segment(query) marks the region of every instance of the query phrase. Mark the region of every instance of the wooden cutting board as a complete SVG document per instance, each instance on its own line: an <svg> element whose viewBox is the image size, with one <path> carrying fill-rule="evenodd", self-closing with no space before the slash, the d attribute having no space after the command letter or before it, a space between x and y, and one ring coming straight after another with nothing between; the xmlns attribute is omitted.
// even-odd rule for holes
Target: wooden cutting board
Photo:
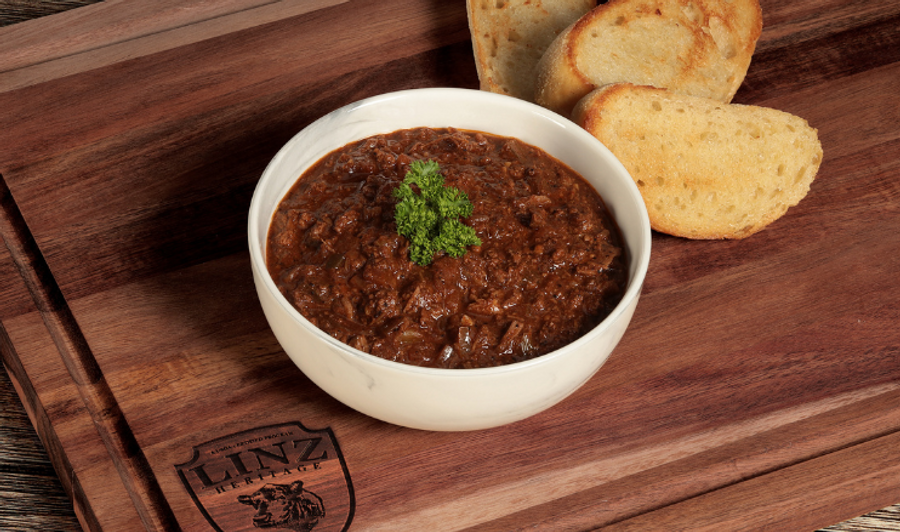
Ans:
<svg viewBox="0 0 900 532"><path fill-rule="evenodd" d="M285 141L314 119L346 103L392 90L432 86L478 87L463 0L147 2L110 1L0 29L0 237L0 345L5 364L86 530L252 530L260 500L276 508L289 501L325 508L316 530L581 530L606 527L610 530L800 530L825 526L900 501L900 114L900 5L891 0L852 4L830 0L762 1L765 26L750 71L735 101L773 107L799 115L818 128L826 158L808 197L763 232L741 241L704 242L654 235L650 271L632 326L603 369L573 396L534 418L493 430L441 434L400 428L358 414L325 395L294 367L270 333L255 297L246 247L246 213L255 183L267 162Z"/></svg>

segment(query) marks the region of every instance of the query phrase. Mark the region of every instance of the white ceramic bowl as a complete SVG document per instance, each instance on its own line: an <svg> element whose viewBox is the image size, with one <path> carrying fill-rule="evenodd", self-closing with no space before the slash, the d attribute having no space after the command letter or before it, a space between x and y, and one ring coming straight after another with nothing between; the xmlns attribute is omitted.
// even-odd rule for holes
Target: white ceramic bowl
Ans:
<svg viewBox="0 0 900 532"><path fill-rule="evenodd" d="M253 273L262 308L278 341L297 366L324 391L357 411L394 424L426 430L469 430L490 428L520 420L551 407L575 391L600 368L620 340L633 315L649 263L651 235L648 216L639 192L623 165L601 143L571 121L528 102L483 91L443 88L400 91L366 99L331 112L302 130L281 149L266 168L255 191L249 213L249 245ZM548 152L585 177L599 192L619 225L630 261L628 286L621 302L605 320L580 339L556 351L534 359L499 367L476 369L442 369L424 368L385 360L347 346L312 325L281 295L265 266L266 235L274 210L295 181L307 168L329 152L361 138L413 127L453 127L519 138Z"/></svg>

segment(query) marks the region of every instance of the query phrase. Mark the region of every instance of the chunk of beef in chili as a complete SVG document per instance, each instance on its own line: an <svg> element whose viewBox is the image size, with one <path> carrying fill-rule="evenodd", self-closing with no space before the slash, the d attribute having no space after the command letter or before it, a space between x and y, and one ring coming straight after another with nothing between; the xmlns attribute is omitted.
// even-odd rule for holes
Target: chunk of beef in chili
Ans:
<svg viewBox="0 0 900 532"><path fill-rule="evenodd" d="M279 206L271 224L267 250L268 267L281 292L311 322L334 337L358 349L390 360L427 367L468 368L497 366L540 356L574 341L603 320L620 300L627 278L627 266L617 230L600 197L581 176L541 150L515 139L453 129L415 128L367 138L330 153L301 176ZM393 217L396 200L392 194L413 160L438 161L446 183L467 193L474 206L473 215L466 220L483 242L458 259L438 253L431 265L420 267L409 260L409 242L397 233Z"/></svg>

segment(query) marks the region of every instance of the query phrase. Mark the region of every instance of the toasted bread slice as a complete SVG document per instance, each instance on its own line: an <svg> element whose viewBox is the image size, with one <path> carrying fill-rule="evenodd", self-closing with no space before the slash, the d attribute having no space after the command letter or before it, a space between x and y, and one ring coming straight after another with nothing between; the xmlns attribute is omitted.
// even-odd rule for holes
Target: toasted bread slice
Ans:
<svg viewBox="0 0 900 532"><path fill-rule="evenodd" d="M596 87L612 83L625 82L666 88L687 94L729 102L743 81L762 28L762 17L758 0L612 0L594 9L562 32L550 45L537 66L535 102L568 117L576 102Z"/></svg>
<svg viewBox="0 0 900 532"><path fill-rule="evenodd" d="M509 95L533 102L536 65L553 39L565 28L596 6L596 0L467 0L468 18L480 87L483 90Z"/></svg>
<svg viewBox="0 0 900 532"><path fill-rule="evenodd" d="M780 217L806 195L822 161L823 153L816 131L803 119L788 113L765 107L724 103L711 99L682 95L669 90L629 84L613 84L594 90L578 103L573 114L574 120L597 138L619 158L638 186L648 210L652 228L660 232L693 239L738 239L752 235Z"/></svg>

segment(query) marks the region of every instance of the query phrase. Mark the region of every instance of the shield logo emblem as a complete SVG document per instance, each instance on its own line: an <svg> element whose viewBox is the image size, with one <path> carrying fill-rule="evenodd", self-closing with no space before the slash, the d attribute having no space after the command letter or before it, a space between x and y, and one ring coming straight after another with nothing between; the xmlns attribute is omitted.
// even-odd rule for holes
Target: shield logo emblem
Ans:
<svg viewBox="0 0 900 532"><path fill-rule="evenodd" d="M351 480L341 451L331 429L311 430L296 422L258 428L223 437L195 446L191 461L175 466L184 485L201 512L216 531L225 532L266 529L271 530L334 532L347 530L353 518L355 501Z"/></svg>

